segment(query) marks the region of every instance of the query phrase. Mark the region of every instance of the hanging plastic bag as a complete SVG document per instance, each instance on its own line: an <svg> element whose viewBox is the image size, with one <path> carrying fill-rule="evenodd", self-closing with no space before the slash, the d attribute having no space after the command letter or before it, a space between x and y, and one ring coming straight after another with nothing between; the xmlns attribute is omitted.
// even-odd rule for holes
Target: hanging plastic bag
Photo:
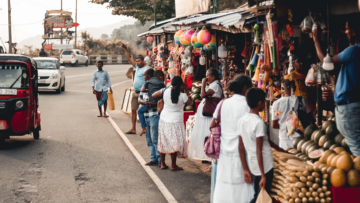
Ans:
<svg viewBox="0 0 360 203"><path fill-rule="evenodd" d="M300 25L301 31L305 33L306 34L310 34L312 32L312 28L313 22L312 18L309 14L308 16L306 16Z"/></svg>
<svg viewBox="0 0 360 203"><path fill-rule="evenodd" d="M265 189L261 189L261 190L258 196L256 203L272 203L272 199L266 191Z"/></svg>
<svg viewBox="0 0 360 203"><path fill-rule="evenodd" d="M302 128L301 122L300 121L295 111L289 111L285 123L286 127L287 134L291 140L295 134L297 138L297 130L301 130Z"/></svg>
<svg viewBox="0 0 360 203"><path fill-rule="evenodd" d="M308 86L315 86L317 83L317 74L318 72L316 64L312 64L310 70L309 70L305 80L305 84Z"/></svg>
<svg viewBox="0 0 360 203"><path fill-rule="evenodd" d="M317 66L318 71L317 76L317 84L329 84L331 83L331 79L329 73L326 72L328 71L326 71L321 67L321 63L318 63Z"/></svg>

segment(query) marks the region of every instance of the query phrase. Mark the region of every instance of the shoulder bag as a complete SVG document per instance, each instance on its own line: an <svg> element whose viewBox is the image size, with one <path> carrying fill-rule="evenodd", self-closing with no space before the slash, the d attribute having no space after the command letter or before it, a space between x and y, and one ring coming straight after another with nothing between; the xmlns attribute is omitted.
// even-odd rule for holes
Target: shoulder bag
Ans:
<svg viewBox="0 0 360 203"><path fill-rule="evenodd" d="M220 104L219 110L218 111L218 115L216 119L215 118L216 124L215 126L210 128L210 135L206 137L205 136L204 147L204 151L207 157L214 159L218 159L219 158L220 150L220 144L221 128L220 124L221 120L221 110L224 99Z"/></svg>
<svg viewBox="0 0 360 203"><path fill-rule="evenodd" d="M214 97L210 97L206 98L205 103L203 109L203 113L202 111L203 116L210 117L212 117L217 105L219 104L224 97L223 93L222 91L221 98ZM220 84L218 83L220 87L221 92L222 90L222 88Z"/></svg>

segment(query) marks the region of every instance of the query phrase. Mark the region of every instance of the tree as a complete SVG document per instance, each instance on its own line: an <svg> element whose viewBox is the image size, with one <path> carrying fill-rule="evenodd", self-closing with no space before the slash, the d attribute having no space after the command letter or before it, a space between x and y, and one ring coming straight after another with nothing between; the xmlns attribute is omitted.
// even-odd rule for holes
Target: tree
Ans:
<svg viewBox="0 0 360 203"><path fill-rule="evenodd" d="M100 38L101 39L105 41L109 40L109 36L106 34L102 34Z"/></svg>
<svg viewBox="0 0 360 203"><path fill-rule="evenodd" d="M156 2L156 20L158 21L165 20L170 18L175 17L175 0L96 0L92 0L91 3L104 4L108 4L108 8L112 8L112 15L123 15L133 17L139 20L141 24L145 24L145 22L150 20L154 20L154 1Z"/></svg>
<svg viewBox="0 0 360 203"><path fill-rule="evenodd" d="M235 9L247 2L247 0L218 0L218 10L220 11L230 9Z"/></svg>

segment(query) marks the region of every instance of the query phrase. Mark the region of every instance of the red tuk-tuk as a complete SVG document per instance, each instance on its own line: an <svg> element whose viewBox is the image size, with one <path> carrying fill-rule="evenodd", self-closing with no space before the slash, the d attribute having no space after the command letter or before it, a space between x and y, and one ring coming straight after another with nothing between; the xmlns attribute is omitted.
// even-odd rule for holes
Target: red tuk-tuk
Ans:
<svg viewBox="0 0 360 203"><path fill-rule="evenodd" d="M25 56L19 55L1 54L0 57L0 144L4 143L5 139L9 139L12 136L20 136L32 133L34 138L35 139L39 139L41 127L40 122L40 113L38 110L39 103L38 102L38 75L36 63L33 59Z"/></svg>

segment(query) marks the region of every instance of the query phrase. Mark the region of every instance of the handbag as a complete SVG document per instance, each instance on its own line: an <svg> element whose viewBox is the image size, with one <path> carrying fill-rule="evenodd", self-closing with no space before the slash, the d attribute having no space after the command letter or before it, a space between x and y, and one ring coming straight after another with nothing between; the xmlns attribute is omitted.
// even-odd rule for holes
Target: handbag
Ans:
<svg viewBox="0 0 360 203"><path fill-rule="evenodd" d="M203 116L209 117L213 117L213 114L216 108L216 107L221 101L224 97L223 92L222 93L222 97L220 98L214 97L210 97L206 98L205 103L203 109L203 113L202 111ZM220 88L222 92L222 88L220 84L218 83L220 87Z"/></svg>
<svg viewBox="0 0 360 203"><path fill-rule="evenodd" d="M161 100L160 98L157 104L157 107L158 113L161 113L162 109L163 111L164 105L164 99L162 98ZM169 87L166 87L162 92L163 97L164 95L165 90Z"/></svg>
<svg viewBox="0 0 360 203"><path fill-rule="evenodd" d="M220 150L220 144L221 128L220 124L221 120L221 111L222 105L224 101L223 100L220 104L220 106L218 112L218 116L219 117L215 118L216 124L215 126L210 128L210 135L206 137L205 136L204 145L204 151L207 157L214 159L218 159L219 158Z"/></svg>

